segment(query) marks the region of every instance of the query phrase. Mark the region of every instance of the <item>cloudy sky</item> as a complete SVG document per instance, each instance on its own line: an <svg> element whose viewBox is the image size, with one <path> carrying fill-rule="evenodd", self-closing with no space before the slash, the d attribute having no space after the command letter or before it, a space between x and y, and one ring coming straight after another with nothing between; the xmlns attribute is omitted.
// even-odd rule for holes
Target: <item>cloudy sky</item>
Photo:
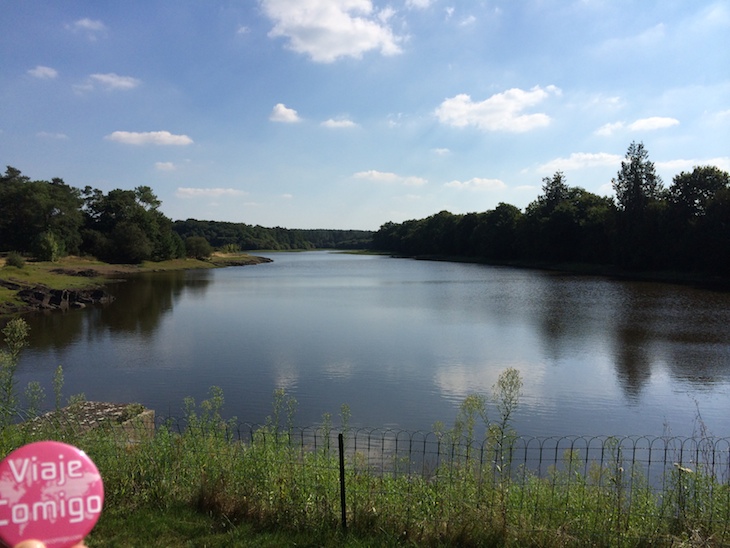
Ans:
<svg viewBox="0 0 730 548"><path fill-rule="evenodd" d="M611 182L631 141L643 141L667 186L678 172L709 163L730 170L730 4L725 0L309 0L127 0L119 3L82 0L10 0L3 2L0 41L0 161L35 179L63 178L69 185L105 190L150 185L163 202L162 211L173 219L195 218L294 228L376 229L385 222L425 217L445 209L455 213L489 210L503 201L523 208L539 195L542 178L562 169L569 183L602 195L612 194Z"/></svg>

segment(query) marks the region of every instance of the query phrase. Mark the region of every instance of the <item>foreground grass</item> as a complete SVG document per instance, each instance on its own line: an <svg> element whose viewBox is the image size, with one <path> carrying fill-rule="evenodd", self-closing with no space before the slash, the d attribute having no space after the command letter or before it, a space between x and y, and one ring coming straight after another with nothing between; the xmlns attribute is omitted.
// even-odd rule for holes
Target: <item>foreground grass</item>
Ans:
<svg viewBox="0 0 730 548"><path fill-rule="evenodd" d="M107 506L96 527L87 540L89 547L143 547L147 548L192 547L254 547L269 548L314 546L321 547L378 547L397 546L398 544L381 537L355 537L344 535L336 531L326 534L318 534L285 530L275 531L263 531L248 523L233 524L219 517L201 512L187 505L179 504L164 508L150 506L124 511Z"/></svg>
<svg viewBox="0 0 730 548"><path fill-rule="evenodd" d="M210 398L197 406L189 399L183 428L170 422L130 445L127 434L110 426L77 435L71 425L56 424L32 433L21 425L4 429L0 436L0 456L33 439L58 439L82 448L95 461L104 480L106 496L104 513L89 539L89 546L534 546L555 547L602 546L727 546L730 542L730 486L703 471L699 462L693 470L669 464L660 489L651 488L639 467L620 458L621 449L608 439L603 449L612 456L593 463L575 453L565 453L539 475L511 461L514 433L492 422L483 442L474 438L474 420L481 412L478 397L466 399L453 428L439 433L439 461L428 473L412 472L409 462L400 457L389 458L385 447L347 452L345 467L348 533L343 533L340 515L338 452L330 442L335 432L328 417L306 438L289 424L293 401L280 392L275 395L274 413L265 425L243 431L221 417L222 391L212 388ZM348 433L347 417L343 410L341 431Z"/></svg>

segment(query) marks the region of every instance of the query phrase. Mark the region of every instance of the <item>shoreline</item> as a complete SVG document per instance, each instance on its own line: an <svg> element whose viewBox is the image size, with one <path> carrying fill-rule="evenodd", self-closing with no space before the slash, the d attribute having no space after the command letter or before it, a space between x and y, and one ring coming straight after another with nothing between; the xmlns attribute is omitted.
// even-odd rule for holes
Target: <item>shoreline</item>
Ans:
<svg viewBox="0 0 730 548"><path fill-rule="evenodd" d="M66 257L54 263L29 261L21 268L5 266L4 258L0 260L0 319L39 312L83 308L89 305L110 303L112 299L106 289L106 285L141 273L216 268L235 266L246 266L272 262L271 259L242 253L230 254L216 253L207 260L193 259L176 259L157 263L147 261L139 265L103 263L92 258Z"/></svg>
<svg viewBox="0 0 730 548"><path fill-rule="evenodd" d="M584 263L538 263L519 261L490 261L477 258L456 256L418 255L412 256L391 254L392 257L419 260L480 264L561 273L578 276L599 276L616 280L657 283L690 286L705 289L725 292L730 291L730 279L721 277L713 277L686 272L666 271L631 271L622 269L614 265L599 265Z"/></svg>

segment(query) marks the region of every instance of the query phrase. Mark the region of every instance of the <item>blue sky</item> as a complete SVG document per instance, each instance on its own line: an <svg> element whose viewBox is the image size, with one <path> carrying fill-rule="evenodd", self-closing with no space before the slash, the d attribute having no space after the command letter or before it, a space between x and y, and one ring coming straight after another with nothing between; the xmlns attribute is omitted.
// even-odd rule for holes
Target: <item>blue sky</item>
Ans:
<svg viewBox="0 0 730 548"><path fill-rule="evenodd" d="M108 190L149 185L163 202L162 211L174 220L192 218L296 228L376 229L385 222L425 217L445 209L455 213L489 210L502 201L523 208L540 194L542 178L562 169L569 184L606 196L630 142L643 141L667 186L678 172L709 163L730 171L730 3L724 0L243 0L233 1L149 0L101 1L11 0L3 2L0 41L0 161L35 179L63 178L70 185Z"/></svg>

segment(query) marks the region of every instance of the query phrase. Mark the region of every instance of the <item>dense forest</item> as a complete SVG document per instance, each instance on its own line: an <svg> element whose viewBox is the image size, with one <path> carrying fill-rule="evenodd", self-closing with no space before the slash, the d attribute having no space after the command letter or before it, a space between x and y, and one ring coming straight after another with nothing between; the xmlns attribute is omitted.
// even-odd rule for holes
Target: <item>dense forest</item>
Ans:
<svg viewBox="0 0 730 548"><path fill-rule="evenodd" d="M107 193L88 187L77 189L56 178L50 181L33 181L10 166L0 180L0 250L32 255L41 260L53 260L65 254L91 255L108 262L131 263L188 256L205 257L214 249L226 251L271 249L276 250L328 248L351 249L369 248L410 256L462 257L495 262L522 262L532 264L557 264L574 263L614 265L627 270L667 270L730 277L730 174L713 166L701 166L675 176L666 189L642 143L631 143L613 183L615 197L599 196L576 186L569 186L562 171L543 179L542 193L523 210L502 202L494 209L479 213L455 214L443 211L424 219L385 224L376 232L352 230L300 230L191 219L173 222L159 211L161 203L149 186L139 186L133 190L113 190Z"/></svg>
<svg viewBox="0 0 730 548"><path fill-rule="evenodd" d="M216 249L239 249L252 250L267 249L271 250L308 249L364 249L370 247L373 232L354 230L307 230L287 229L278 227L272 228L236 223L188 219L184 221L176 221L172 228L184 239L191 237L203 237Z"/></svg>
<svg viewBox="0 0 730 548"><path fill-rule="evenodd" d="M513 205L501 203L494 209L481 213L453 214L443 211L424 219L385 224L373 235L373 246L377 249L410 256L457 256L497 262L522 262L534 264L584 263L600 265L615 265L626 270L641 271L667 270L725 277L730 276L730 175L714 166L695 167L692 171L677 174L667 189L657 174L643 143L631 143L617 176L612 180L615 197L601 197L578 187L569 186L562 172L543 179L542 193L522 211Z"/></svg>
<svg viewBox="0 0 730 548"><path fill-rule="evenodd" d="M251 226L243 224L192 220L173 222L160 211L161 202L149 186L139 186L132 190L115 189L106 193L88 186L83 189L72 187L57 177L50 181L32 180L15 168L8 166L4 175L0 176L0 251L29 255L41 260L53 261L65 255L90 255L111 263L139 263L145 260L159 261L187 256L203 257L210 254L214 248L228 251L266 249L363 248L370 246L372 232L337 230L297 230Z"/></svg>

